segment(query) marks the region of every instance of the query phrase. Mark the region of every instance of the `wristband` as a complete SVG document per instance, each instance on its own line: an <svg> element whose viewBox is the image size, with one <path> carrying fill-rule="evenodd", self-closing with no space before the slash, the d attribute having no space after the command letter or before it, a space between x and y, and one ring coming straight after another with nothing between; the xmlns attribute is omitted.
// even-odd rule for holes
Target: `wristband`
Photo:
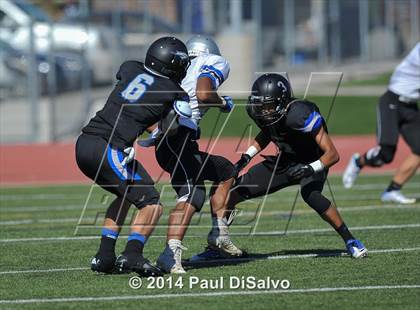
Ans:
<svg viewBox="0 0 420 310"><path fill-rule="evenodd" d="M246 154L250 156L252 158L257 154L258 154L259 151L258 150L255 146L250 146L245 153Z"/></svg>
<svg viewBox="0 0 420 310"><path fill-rule="evenodd" d="M319 160L318 160L314 162L313 162L310 164L309 164L313 169L315 173L324 170L325 167L323 163Z"/></svg>

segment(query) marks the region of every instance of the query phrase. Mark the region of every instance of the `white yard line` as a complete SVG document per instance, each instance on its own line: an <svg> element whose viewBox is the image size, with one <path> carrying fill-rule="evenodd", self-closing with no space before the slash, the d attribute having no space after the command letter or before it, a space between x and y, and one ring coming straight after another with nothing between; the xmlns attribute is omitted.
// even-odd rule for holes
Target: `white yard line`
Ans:
<svg viewBox="0 0 420 310"><path fill-rule="evenodd" d="M58 272L77 271L87 270L90 268L86 267L75 267L73 268L56 268L52 269L32 270L22 270L6 271L2 271L1 270L0 275L17 274L37 273L43 273Z"/></svg>
<svg viewBox="0 0 420 310"><path fill-rule="evenodd" d="M75 297L53 298L24 299L10 300L0 300L0 304L23 304L46 303L84 302L107 301L139 300L154 299L162 299L197 297L231 296L247 296L262 295L285 294L296 294L333 292L350 291L380 290L403 289L419 289L420 285L389 285L367 286L339 287L327 287L311 288L293 289L271 290L250 290L209 292L193 293L180 293L164 294L144 295L108 296L86 297Z"/></svg>
<svg viewBox="0 0 420 310"><path fill-rule="evenodd" d="M0 239L0 243L28 242L45 241L59 241L82 240L87 240L98 239L98 236L61 236L57 237L45 237L23 238ZM351 227L351 231L364 230L384 230L403 229L420 228L420 223L411 223L409 224L389 225L369 226ZM321 229L312 229L292 230L288 230L286 234L304 234L308 233L329 232L333 232L332 228L325 228ZM266 232L256 232L255 235L283 235L285 231L268 231ZM249 233L233 233L230 235L241 236L249 236ZM162 238L165 236L153 236L152 234L151 238ZM127 236L121 236L118 238L127 238ZM202 237L200 236L189 236L192 237Z"/></svg>
<svg viewBox="0 0 420 310"><path fill-rule="evenodd" d="M23 194L19 195L15 194L0 194L0 202L9 201L34 200L66 200L79 199L83 200L86 199L87 195L75 194L50 194L46 193L44 194ZM331 187L333 191L345 191L345 192L357 190L382 190L386 188L389 184L381 183L377 183L373 184L366 184L354 185L351 190L346 189L339 185L332 185ZM409 189L420 189L420 182L410 182L403 187ZM297 188L296 186L287 188L281 190L281 192L295 192ZM175 197L175 193L172 191L164 191L163 196L168 197ZM327 191L329 189L327 187L323 190Z"/></svg>
<svg viewBox="0 0 420 310"><path fill-rule="evenodd" d="M337 208L341 212L361 212L375 210L405 210L420 209L420 204L415 204L413 205L369 205L353 207L343 207ZM45 223L58 223L62 222L65 223L72 222L76 223L80 218L74 218L65 217L67 218L43 219L26 219L16 220L0 221L0 225L23 225ZM280 216L289 215L290 211L268 211L260 213L263 216L273 216L278 215ZM294 215L307 214L312 214L315 212L313 210L308 208L307 210L298 210L294 211ZM242 211L238 216L254 216L255 212L246 211ZM91 221L95 220L95 218L85 218L86 221ZM167 215L163 215L162 219L169 217ZM81 209L79 205L79 209Z"/></svg>
<svg viewBox="0 0 420 310"><path fill-rule="evenodd" d="M352 231L375 230L382 230L399 229L420 228L420 223L414 223L412 224L390 225L367 226L351 227L350 230ZM326 232L330 232L334 231L330 228L326 228L324 229L311 229L293 230L289 230L288 229L287 234L303 234L312 233ZM284 231L270 231L266 232L256 232L255 235L275 235L284 234ZM233 236L236 233L232 233Z"/></svg>
<svg viewBox="0 0 420 310"><path fill-rule="evenodd" d="M207 264L213 262L223 263L240 262L245 262L257 260L276 260L287 259L304 258L325 257L329 257L348 256L348 254L344 252L340 253L335 252L332 249L330 253L326 252L322 254L313 253L307 254L291 254L285 255L267 256L251 257L247 258L219 259L212 261L206 261ZM0 275L5 275L39 273L64 272L69 271L79 271L88 270L91 268L85 267L72 267L70 268L54 268L50 269L30 270L23 270L1 271ZM420 247L414 247L412 248L398 248L369 250L369 254L390 253L420 251Z"/></svg>

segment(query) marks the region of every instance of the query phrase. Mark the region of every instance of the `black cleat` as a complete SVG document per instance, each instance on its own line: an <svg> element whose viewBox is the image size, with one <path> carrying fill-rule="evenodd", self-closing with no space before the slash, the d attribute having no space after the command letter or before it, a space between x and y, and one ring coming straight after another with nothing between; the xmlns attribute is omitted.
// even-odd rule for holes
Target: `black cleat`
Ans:
<svg viewBox="0 0 420 310"><path fill-rule="evenodd" d="M158 277L163 276L162 270L155 266L151 264L149 260L145 259L142 255L135 255L131 254L131 255L122 254L115 260L115 272L120 273L129 273L134 271L138 274L143 277Z"/></svg>
<svg viewBox="0 0 420 310"><path fill-rule="evenodd" d="M99 252L92 258L91 263L91 270L95 272L104 273L109 274L114 272L116 257L114 253L104 254Z"/></svg>

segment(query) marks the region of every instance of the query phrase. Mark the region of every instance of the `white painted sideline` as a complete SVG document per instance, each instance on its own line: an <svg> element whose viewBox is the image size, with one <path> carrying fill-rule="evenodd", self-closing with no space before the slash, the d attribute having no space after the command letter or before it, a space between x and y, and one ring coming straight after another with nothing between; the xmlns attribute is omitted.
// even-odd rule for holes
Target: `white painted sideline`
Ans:
<svg viewBox="0 0 420 310"><path fill-rule="evenodd" d="M242 262L258 260L277 260L286 259L303 258L326 257L331 257L348 256L348 254L344 252L340 253L335 252L332 249L330 253L320 254L313 253L307 254L299 254L295 255L291 254L262 257L236 258L230 259L228 258L224 259L220 259L213 261L206 261L205 263L209 263L216 262L221 263ZM89 270L89 267L72 267L70 268L54 268L50 269L28 270L23 270L1 271L0 275L29 274L32 273L48 273L55 272L74 271L78 271ZM369 250L369 254L390 253L420 251L420 247L415 247L411 248L379 249L373 250Z"/></svg>
<svg viewBox="0 0 420 310"><path fill-rule="evenodd" d="M4 239L0 239L0 243L26 242L47 241L82 240L87 240L98 239L98 236L62 236L58 237L45 237L23 238ZM420 228L420 223L409 223L411 224L389 225L369 226L351 227L351 231L364 230L378 230L401 229ZM333 232L333 228L324 228L322 229L312 229L292 230L288 230L286 234L301 234L323 232ZM269 231L267 232L256 232L255 235L283 235L285 231ZM230 235L239 236L249 236L249 233L233 233ZM156 236L152 235L151 238L163 238L167 236ZM128 237L126 236L120 236L120 239ZM200 236L189 236L190 238L195 237L202 237Z"/></svg>
<svg viewBox="0 0 420 310"><path fill-rule="evenodd" d="M420 288L420 284L410 285L401 284L403 285L360 286L350 287L330 287L310 288L294 289L272 290L267 290L259 291L255 290L251 291L247 290L239 291L223 291L217 292L195 293L164 294L148 295L105 296L89 297L79 297L49 298L29 299L5 300L0 300L0 304L22 304L45 303L83 302L101 301L136 300L172 298L187 297L203 297L226 296L236 296L278 294L307 293L338 292L345 291L378 290L401 289L416 289Z"/></svg>

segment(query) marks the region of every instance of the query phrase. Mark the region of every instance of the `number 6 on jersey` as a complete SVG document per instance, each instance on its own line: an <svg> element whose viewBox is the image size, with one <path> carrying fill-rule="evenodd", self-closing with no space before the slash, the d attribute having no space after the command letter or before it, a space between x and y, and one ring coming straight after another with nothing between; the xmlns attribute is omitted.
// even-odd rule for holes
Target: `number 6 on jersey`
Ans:
<svg viewBox="0 0 420 310"><path fill-rule="evenodd" d="M147 89L148 86L152 85L154 81L153 77L145 73L143 73L136 76L121 94L123 98L131 102L133 102L139 99L144 93Z"/></svg>

